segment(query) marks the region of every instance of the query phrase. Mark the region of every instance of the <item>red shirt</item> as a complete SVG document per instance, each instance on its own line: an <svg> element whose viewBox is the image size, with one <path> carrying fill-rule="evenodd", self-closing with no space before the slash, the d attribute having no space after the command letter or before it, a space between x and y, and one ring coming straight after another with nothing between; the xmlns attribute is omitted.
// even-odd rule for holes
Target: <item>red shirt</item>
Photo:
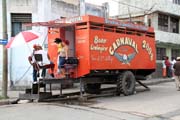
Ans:
<svg viewBox="0 0 180 120"><path fill-rule="evenodd" d="M165 60L165 64L168 68L169 66L170 68L171 64L169 60Z"/></svg>

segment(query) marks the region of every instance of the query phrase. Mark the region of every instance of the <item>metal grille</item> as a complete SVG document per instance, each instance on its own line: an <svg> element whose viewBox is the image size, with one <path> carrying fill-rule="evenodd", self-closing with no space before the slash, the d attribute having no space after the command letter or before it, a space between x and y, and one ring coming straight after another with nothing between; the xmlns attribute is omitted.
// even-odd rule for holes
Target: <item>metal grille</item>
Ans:
<svg viewBox="0 0 180 120"><path fill-rule="evenodd" d="M22 22L20 23L26 22L24 23L32 22L32 15L28 13L12 13L11 16L11 21L14 22Z"/></svg>

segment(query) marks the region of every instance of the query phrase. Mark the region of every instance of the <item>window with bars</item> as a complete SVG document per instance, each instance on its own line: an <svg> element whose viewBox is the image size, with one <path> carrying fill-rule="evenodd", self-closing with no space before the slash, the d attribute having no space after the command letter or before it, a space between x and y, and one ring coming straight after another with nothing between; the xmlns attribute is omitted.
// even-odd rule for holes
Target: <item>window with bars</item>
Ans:
<svg viewBox="0 0 180 120"><path fill-rule="evenodd" d="M179 18L174 16L170 16L160 13L158 15L158 29L166 32L177 33L179 33Z"/></svg>
<svg viewBox="0 0 180 120"><path fill-rule="evenodd" d="M180 0L173 0L173 3L180 5Z"/></svg>
<svg viewBox="0 0 180 120"><path fill-rule="evenodd" d="M32 21L32 15L28 13L11 13L11 17L12 31L12 36L14 36L21 31L28 30L32 29L32 28L25 25L25 24L33 22Z"/></svg>
<svg viewBox="0 0 180 120"><path fill-rule="evenodd" d="M159 14L158 17L158 29L163 31L167 31L168 33L168 16L163 14Z"/></svg>
<svg viewBox="0 0 180 120"><path fill-rule="evenodd" d="M179 20L177 18L171 17L170 18L170 32L175 33L179 33Z"/></svg>
<svg viewBox="0 0 180 120"><path fill-rule="evenodd" d="M171 52L171 56L176 58L176 57L180 56L180 49L172 49Z"/></svg>
<svg viewBox="0 0 180 120"><path fill-rule="evenodd" d="M163 57L166 56L166 48L161 48L157 47L156 50L157 60L162 60Z"/></svg>

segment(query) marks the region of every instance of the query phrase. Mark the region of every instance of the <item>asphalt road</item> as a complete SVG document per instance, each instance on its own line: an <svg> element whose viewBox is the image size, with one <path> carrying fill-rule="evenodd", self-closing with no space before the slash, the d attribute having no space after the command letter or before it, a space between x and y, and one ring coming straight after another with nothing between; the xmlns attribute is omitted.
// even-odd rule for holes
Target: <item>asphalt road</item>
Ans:
<svg viewBox="0 0 180 120"><path fill-rule="evenodd" d="M175 86L173 82L169 82L167 83L163 83L156 85L150 86L151 91L141 92L131 96L126 96L106 97L93 99L93 101L91 104L87 104L87 106L70 105L55 103L28 103L24 104L8 105L0 106L0 120L52 120L50 119L57 120L180 120L180 91L176 91Z"/></svg>
<svg viewBox="0 0 180 120"><path fill-rule="evenodd" d="M151 86L150 85L151 90L149 91L141 92L131 96L117 97L107 98L98 98L96 99L98 103L94 104L93 107L102 108L124 112L129 112L133 114L141 115L147 117L158 116L164 118L170 118L174 120L180 120L180 91L176 91L174 82L169 82L167 83L163 83Z"/></svg>

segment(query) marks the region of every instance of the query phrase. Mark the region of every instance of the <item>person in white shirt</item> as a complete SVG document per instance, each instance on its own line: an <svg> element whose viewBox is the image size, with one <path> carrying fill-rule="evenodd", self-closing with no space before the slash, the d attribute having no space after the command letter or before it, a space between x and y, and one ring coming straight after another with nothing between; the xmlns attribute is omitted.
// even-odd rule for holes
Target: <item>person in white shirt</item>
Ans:
<svg viewBox="0 0 180 120"><path fill-rule="evenodd" d="M174 68L173 67L176 62L176 61L175 57L172 57L171 65L172 77L173 79L174 77Z"/></svg>
<svg viewBox="0 0 180 120"><path fill-rule="evenodd" d="M37 80L37 76L39 76L39 70L42 69L42 73L41 76L44 77L45 77L46 73L46 69L49 68L51 68L51 76L54 77L54 73L53 75L54 69L54 65L50 60L48 53L45 51L41 49L43 48L39 45L36 45L36 44L32 47L34 48L33 52L29 58L28 57L29 62L33 67L33 81L36 82ZM42 55L42 61L37 61L35 58L36 55L39 55L37 54Z"/></svg>

